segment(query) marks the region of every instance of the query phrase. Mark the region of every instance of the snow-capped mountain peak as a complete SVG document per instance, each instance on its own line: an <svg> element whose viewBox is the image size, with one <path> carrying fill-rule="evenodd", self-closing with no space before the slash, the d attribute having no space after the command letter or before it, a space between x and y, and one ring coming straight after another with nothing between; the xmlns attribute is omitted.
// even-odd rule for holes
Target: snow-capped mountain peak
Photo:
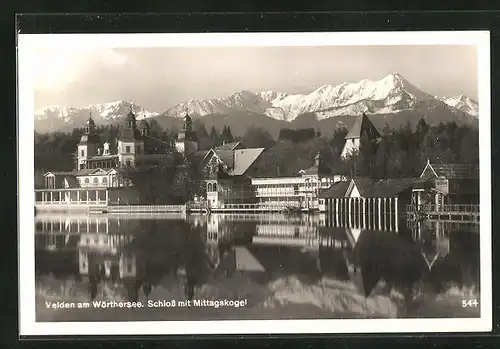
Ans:
<svg viewBox="0 0 500 349"><path fill-rule="evenodd" d="M463 94L453 97L438 97L430 95L412 84L396 71L376 80L364 79L354 82L344 82L334 85L323 85L306 94L294 94L270 90L255 93L244 89L229 95L203 99L190 99L174 106L161 115L148 111L134 103L121 100L91 105L81 109L57 106L45 108L35 113L35 120L46 129L45 124L50 125L50 130L56 130L61 128L80 127L91 114L98 124L113 123L127 115L131 107L138 119L153 117L169 117L182 118L187 113L201 117L211 114L221 114L226 116L236 112L248 112L264 115L282 121L290 122L299 116L305 114L314 114L318 120L342 116L356 116L362 113L383 115L392 114L396 117L399 112L412 111L419 115L454 115L462 121L470 117L478 118L478 103Z"/></svg>
<svg viewBox="0 0 500 349"><path fill-rule="evenodd" d="M87 107L94 117L97 113L103 120L112 120L119 119L125 116L130 110L132 107L132 110L138 120L151 117L158 115L158 113L154 112L150 112L130 101L119 100L111 102L99 104L94 104Z"/></svg>
<svg viewBox="0 0 500 349"><path fill-rule="evenodd" d="M459 110L465 113L473 116L477 118L479 114L479 109L478 102L464 95L458 95L453 97L435 97L439 100L443 102L449 106Z"/></svg>
<svg viewBox="0 0 500 349"><path fill-rule="evenodd" d="M155 112L150 112L130 101L118 100L116 101L90 105L80 109L72 107L54 106L42 108L35 112L35 129L39 130L48 131L78 127L81 127L91 115L97 124L105 125L110 123L114 123L127 115L131 108L136 116L137 120L153 117L159 114Z"/></svg>

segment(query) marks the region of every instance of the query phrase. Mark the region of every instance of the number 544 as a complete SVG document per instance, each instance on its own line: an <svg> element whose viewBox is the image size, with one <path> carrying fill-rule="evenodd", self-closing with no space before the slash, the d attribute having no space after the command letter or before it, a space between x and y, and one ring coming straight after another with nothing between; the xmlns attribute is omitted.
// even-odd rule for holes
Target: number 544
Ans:
<svg viewBox="0 0 500 349"><path fill-rule="evenodd" d="M462 307L477 307L479 303L478 303L477 299L473 299L471 300L462 300Z"/></svg>

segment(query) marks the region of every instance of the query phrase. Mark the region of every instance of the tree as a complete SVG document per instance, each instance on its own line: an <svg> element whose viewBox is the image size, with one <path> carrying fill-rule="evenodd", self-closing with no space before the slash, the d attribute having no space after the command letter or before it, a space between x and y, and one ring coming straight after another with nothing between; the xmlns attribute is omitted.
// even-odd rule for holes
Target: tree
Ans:
<svg viewBox="0 0 500 349"><path fill-rule="evenodd" d="M416 135L418 136L422 136L427 134L429 130L429 126L425 120L424 118L421 118L417 124L416 129Z"/></svg>
<svg viewBox="0 0 500 349"><path fill-rule="evenodd" d="M275 143L271 135L265 130L259 127L252 126L246 131L242 139L242 143L247 147L252 148L265 148L267 149L272 147Z"/></svg>
<svg viewBox="0 0 500 349"><path fill-rule="evenodd" d="M234 140L231 130L229 126L224 126L222 131L221 133L221 137L220 137L222 142L233 142Z"/></svg>
<svg viewBox="0 0 500 349"><path fill-rule="evenodd" d="M357 166L360 176L373 176L375 169L375 158L377 147L376 140L370 139L367 133L365 131L361 137L360 142L358 162Z"/></svg>
<svg viewBox="0 0 500 349"><path fill-rule="evenodd" d="M197 119L196 118L193 122L193 130L196 134L198 138L199 139L203 139L209 136L206 130L205 125L201 120Z"/></svg>
<svg viewBox="0 0 500 349"><path fill-rule="evenodd" d="M177 189L176 187L180 181L186 181L186 189L191 187L192 181L188 180L189 173L182 167L185 165L183 156L174 151L171 155L166 155L161 159L155 161L148 164L144 164L135 168L129 167L123 167L119 169L119 176L125 180L131 182L138 192L141 203L148 204L180 204L182 200L186 200L191 192L189 188L186 192Z"/></svg>

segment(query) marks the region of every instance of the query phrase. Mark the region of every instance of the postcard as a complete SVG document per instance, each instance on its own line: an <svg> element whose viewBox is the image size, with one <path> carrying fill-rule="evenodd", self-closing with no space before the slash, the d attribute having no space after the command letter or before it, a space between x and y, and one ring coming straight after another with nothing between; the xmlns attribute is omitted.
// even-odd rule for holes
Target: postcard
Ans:
<svg viewBox="0 0 500 349"><path fill-rule="evenodd" d="M19 271L20 335L95 335L474 332L492 330L490 82L489 31L396 32L140 34L21 34L18 38Z"/></svg>

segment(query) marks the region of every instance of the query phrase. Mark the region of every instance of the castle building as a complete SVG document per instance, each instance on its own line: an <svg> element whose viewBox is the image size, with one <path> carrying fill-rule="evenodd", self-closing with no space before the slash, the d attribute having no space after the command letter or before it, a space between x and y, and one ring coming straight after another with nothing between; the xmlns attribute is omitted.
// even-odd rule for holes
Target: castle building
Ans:
<svg viewBox="0 0 500 349"><path fill-rule="evenodd" d="M119 130L119 134L116 141L106 140L102 143L92 116L86 121L83 133L77 146L76 163L73 171L49 171L44 174L45 189L35 190L35 201L38 205L67 204L138 204L138 196L130 181L120 176L120 168L135 168L142 165L152 165L169 156L171 145L150 135L150 126L144 119L137 122L136 117L131 108Z"/></svg>
<svg viewBox="0 0 500 349"><path fill-rule="evenodd" d="M380 133L370 120L367 115L364 113L357 118L353 126L348 133L345 138L345 144L341 154L341 158L345 158L359 150L361 142L364 133L369 140L373 140L381 137Z"/></svg>

